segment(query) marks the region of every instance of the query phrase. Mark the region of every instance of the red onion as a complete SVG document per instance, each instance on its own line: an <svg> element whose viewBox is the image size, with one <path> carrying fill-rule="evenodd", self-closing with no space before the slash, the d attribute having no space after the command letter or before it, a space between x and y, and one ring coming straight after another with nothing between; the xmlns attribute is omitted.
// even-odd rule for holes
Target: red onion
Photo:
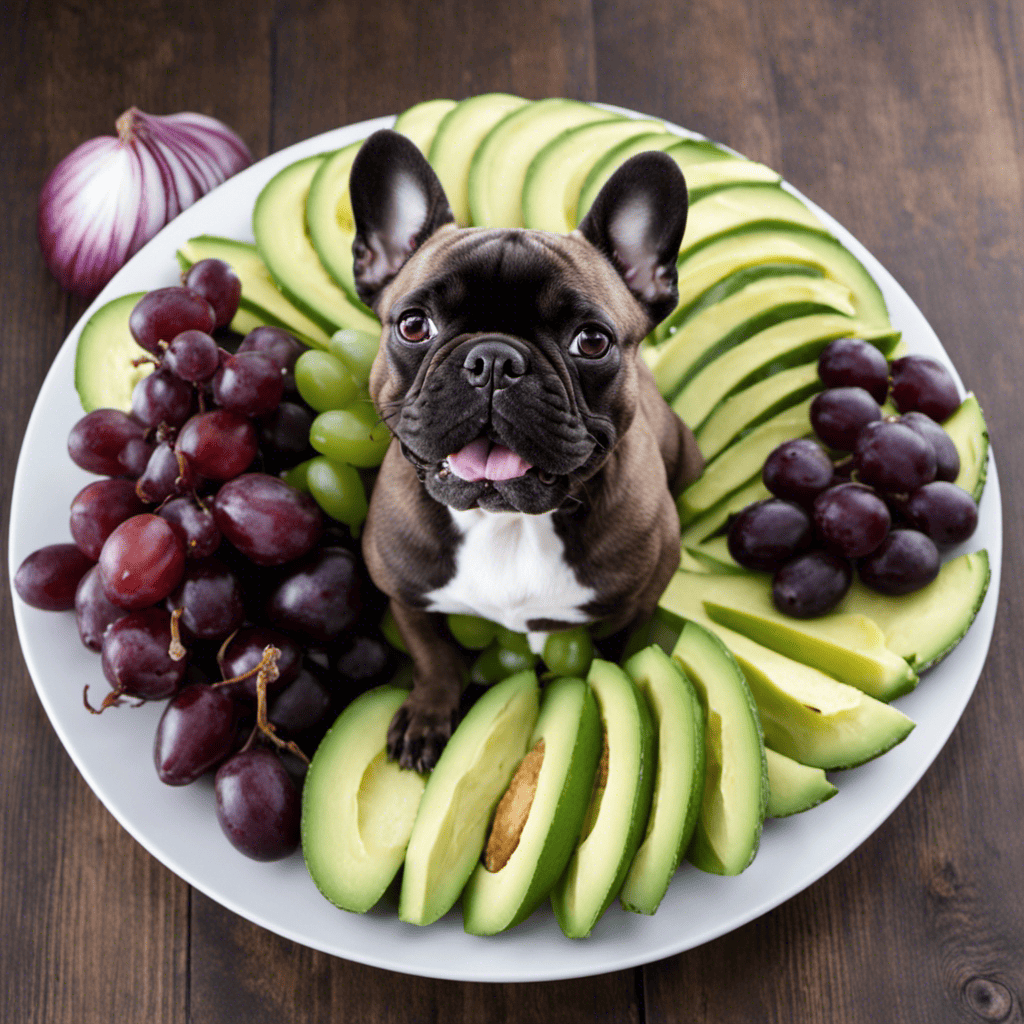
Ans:
<svg viewBox="0 0 1024 1024"><path fill-rule="evenodd" d="M46 182L39 197L38 234L48 268L66 289L87 297L95 295L120 267L170 220L225 179L252 163L252 156L243 141L220 121L201 114L188 112L164 116L149 115L132 106L116 122L118 137L102 136L83 143L59 163Z"/></svg>

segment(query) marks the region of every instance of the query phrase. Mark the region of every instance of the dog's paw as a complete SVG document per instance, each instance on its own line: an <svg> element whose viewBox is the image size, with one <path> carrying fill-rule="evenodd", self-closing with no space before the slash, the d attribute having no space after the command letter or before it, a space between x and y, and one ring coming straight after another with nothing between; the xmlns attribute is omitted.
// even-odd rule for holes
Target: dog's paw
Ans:
<svg viewBox="0 0 1024 1024"><path fill-rule="evenodd" d="M433 697L424 698L413 691L393 716L387 735L388 758L397 761L402 768L413 769L421 773L430 771L436 764L455 727L459 705Z"/></svg>

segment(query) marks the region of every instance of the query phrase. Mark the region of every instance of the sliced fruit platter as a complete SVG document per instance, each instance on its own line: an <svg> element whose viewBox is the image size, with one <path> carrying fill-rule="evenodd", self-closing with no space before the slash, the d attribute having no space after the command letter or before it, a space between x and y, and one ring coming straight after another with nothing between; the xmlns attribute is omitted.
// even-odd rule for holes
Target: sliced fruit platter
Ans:
<svg viewBox="0 0 1024 1024"><path fill-rule="evenodd" d="M142 296L223 260L242 286L231 324L244 354L221 357L207 417L233 413L229 372L283 329L310 349L291 360L314 454L300 443L268 461L307 518L314 498L335 536L358 533L372 471L389 442L364 402L378 324L353 292L347 174L362 138L393 122L429 156L460 223L571 231L613 169L638 151L662 149L682 166L690 192L690 216L679 261L679 305L646 342L642 353L667 399L696 432L707 470L680 498L682 566L654 617L609 659L596 657L588 634L553 636L539 661L515 634L454 616L449 628L470 654L474 702L429 780L385 762L383 726L402 697L401 681L328 699L331 714L348 704L314 756L303 796L304 861L296 856L261 865L237 855L216 824L212 775L169 789L148 769L154 734L168 733L158 701L92 718L81 707L83 685L103 693L103 672L80 650L75 621L17 604L16 614L28 665L56 730L90 784L129 831L182 877L243 915L292 939L351 959L422 975L481 980L538 980L603 972L668 956L730 930L793 895L844 858L893 811L941 749L974 688L991 634L1001 557L999 491L980 405L961 388L935 335L902 289L850 235L767 168L674 126L610 107L491 94L456 103L440 100L300 143L241 173L178 217L113 279L68 339L45 383L28 429L15 485L10 545L12 572L28 554L66 536L66 508L92 478L68 461L65 438L82 434L81 411L135 408L157 385L138 383L153 370L128 323ZM938 531L943 562L917 572L917 588L902 596L872 588L888 569L861 565L825 608L795 618L773 592L771 572L806 552L809 534L766 562L756 526L743 535L744 510L779 501L809 523L813 514L761 472L778 447L808 440L833 471L811 499L847 483L845 448L822 425L827 396L847 386L818 367L837 339L851 339L882 357L887 386L861 427L919 415L888 361L929 357L958 394L940 417L957 465L938 478L977 502L975 532ZM259 564L266 554L227 511L252 470L223 472L213 511L232 546ZM910 498L939 472L932 471L889 503L900 533L928 531ZM180 475L201 446L184 420L173 446ZM869 457L857 449L854 481L870 478ZM158 375L174 371L177 358L165 342ZM236 415L269 414L246 398ZM452 808L468 804L476 816L452 820ZM241 769L216 783L218 802ZM144 517L133 506L119 530Z"/></svg>

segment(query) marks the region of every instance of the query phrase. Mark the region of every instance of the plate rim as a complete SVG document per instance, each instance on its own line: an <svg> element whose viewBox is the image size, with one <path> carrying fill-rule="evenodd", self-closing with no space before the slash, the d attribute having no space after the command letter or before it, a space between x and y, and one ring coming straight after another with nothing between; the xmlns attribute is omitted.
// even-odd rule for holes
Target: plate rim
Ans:
<svg viewBox="0 0 1024 1024"><path fill-rule="evenodd" d="M514 957L500 957L524 937L521 930L479 941L482 954L472 966L465 964L411 965L403 960L329 942L289 927L225 894L174 859L111 800L62 723L37 664L24 604L13 595L12 608L23 655L39 699L60 741L91 789L124 829L154 857L190 885L233 912L285 938L335 956L387 970L445 980L524 983L584 977L635 967L684 952L744 926L805 890L857 850L905 800L946 745L976 687L990 650L1002 568L1002 534L1001 495L994 454L989 446L987 490L989 511L994 506L994 534L988 546L991 575L988 592L969 632L984 637L981 658L970 670L971 683L958 686L959 701L948 715L929 756L901 780L896 797L880 801L868 824L859 830L856 839L786 886L701 934L698 941L667 942L656 948L610 957L607 944L574 943L559 936L567 956L528 973L520 972ZM395 115L386 115L329 130L272 153L218 187L172 221L136 254L94 299L61 344L44 379L25 430L11 493L8 539L8 572L12 589L16 563L12 557L24 532L18 500L26 485L29 440L39 429L38 420L46 415L44 399L60 385L59 378L87 319L102 305L124 291L121 284L140 263L166 247L178 235L192 236L197 231L181 229L214 203L238 179L264 181L291 161L320 151L327 152L394 123ZM962 390L961 378L921 310L896 280L846 228L786 181L782 186L800 198L861 261L882 290L889 306L891 293L907 301L923 322ZM626 116L646 119L649 115L608 104L594 104ZM661 118L666 129L692 138L700 135ZM602 953L592 965L576 953L590 949ZM435 935L427 928L420 933L427 942ZM716 876L707 876L713 883L728 884ZM171 244L171 260L180 241Z"/></svg>

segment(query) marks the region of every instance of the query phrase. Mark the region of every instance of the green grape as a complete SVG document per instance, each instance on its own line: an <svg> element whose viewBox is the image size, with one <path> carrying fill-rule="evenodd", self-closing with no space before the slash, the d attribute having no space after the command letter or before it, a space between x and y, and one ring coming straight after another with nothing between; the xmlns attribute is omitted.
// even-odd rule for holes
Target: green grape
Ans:
<svg viewBox="0 0 1024 1024"><path fill-rule="evenodd" d="M497 642L502 648L525 657L532 654L526 635L522 633L518 633L504 627L499 626L496 635Z"/></svg>
<svg viewBox="0 0 1024 1024"><path fill-rule="evenodd" d="M349 526L354 537L358 536L360 527L366 518L368 507L364 485L356 469L349 464L333 462L322 455L306 462L306 478L309 491L320 507L333 518Z"/></svg>
<svg viewBox="0 0 1024 1024"><path fill-rule="evenodd" d="M357 467L368 468L379 466L390 444L391 434L387 426L379 418L372 404L366 400L353 403L348 409L324 411L314 421L310 430L310 444L320 453L337 462L345 462Z"/></svg>
<svg viewBox="0 0 1024 1024"><path fill-rule="evenodd" d="M350 371L339 359L327 352L316 350L309 350L300 355L295 365L295 382L301 396L313 409L319 412L344 408L363 395L363 390Z"/></svg>
<svg viewBox="0 0 1024 1024"><path fill-rule="evenodd" d="M533 668L538 660L534 654L525 655L502 647L495 641L485 649L473 664L470 675L471 681L483 685L490 685L518 672Z"/></svg>
<svg viewBox="0 0 1024 1024"><path fill-rule="evenodd" d="M455 641L464 648L472 650L481 650L487 647L495 638L498 628L493 622L480 617L462 614L449 614L447 620L449 629Z"/></svg>
<svg viewBox="0 0 1024 1024"><path fill-rule="evenodd" d="M593 647L590 635L586 628L582 626L572 629L551 633L544 644L543 659L548 668L558 676L574 676L585 677L589 669L593 656Z"/></svg>
<svg viewBox="0 0 1024 1024"><path fill-rule="evenodd" d="M289 485L305 493L309 493L308 475L308 471L311 464L316 459L309 459L294 466L283 473L282 478Z"/></svg>
<svg viewBox="0 0 1024 1024"><path fill-rule="evenodd" d="M389 608L381 619L380 628L381 633L386 641L394 648L402 653L407 654L409 653L390 608Z"/></svg>
<svg viewBox="0 0 1024 1024"><path fill-rule="evenodd" d="M371 368L378 351L380 338L366 332L352 329L344 329L335 333L330 340L329 347L330 352L345 364L357 381L365 387L368 382Z"/></svg>

